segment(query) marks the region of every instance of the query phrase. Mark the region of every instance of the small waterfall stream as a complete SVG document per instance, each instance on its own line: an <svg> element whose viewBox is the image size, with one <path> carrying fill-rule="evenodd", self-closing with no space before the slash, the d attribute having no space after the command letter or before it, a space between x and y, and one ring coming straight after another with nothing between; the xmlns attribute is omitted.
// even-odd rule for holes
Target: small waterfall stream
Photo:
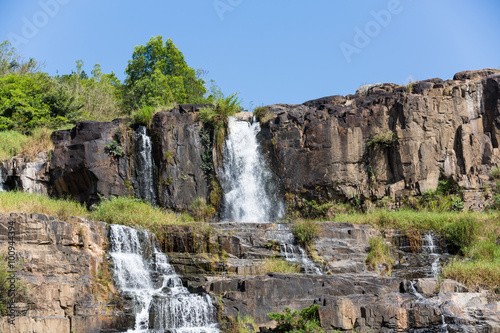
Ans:
<svg viewBox="0 0 500 333"><path fill-rule="evenodd" d="M434 258L431 265L431 277L437 277L437 276L440 272L440 256L436 251L436 247L434 243L434 238L432 233L426 233L424 237L424 240L422 246L423 251L424 251L429 254L432 258Z"/></svg>
<svg viewBox="0 0 500 333"><path fill-rule="evenodd" d="M136 316L134 329L129 329L130 333L161 333L165 332L182 333L219 333L215 316L215 309L208 295L204 296L189 293L172 267L168 262L167 256L159 250L156 238L147 232L119 225L112 225L110 230L111 256L113 260L115 269L114 276L121 291L133 298Z"/></svg>
<svg viewBox="0 0 500 333"><path fill-rule="evenodd" d="M156 206L156 195L154 183L154 179L153 162L151 138L147 135L147 130L145 126L139 126L134 134L134 143L135 155L134 161L136 173L137 195L138 197L147 201Z"/></svg>
<svg viewBox="0 0 500 333"><path fill-rule="evenodd" d="M275 241L280 243L280 251L285 260L299 264L303 269L305 273L310 274L317 274L322 275L322 272L307 255L306 251L297 243L288 225L284 224L277 224L276 229L268 232L267 234L269 238Z"/></svg>
<svg viewBox="0 0 500 333"><path fill-rule="evenodd" d="M278 190L277 179L269 169L260 151L257 135L260 131L260 126L259 122L240 121L233 117L229 117L228 132L223 151L223 170L220 176L221 184L224 194L223 199L222 220L241 222L271 222L276 221L283 217L285 210L283 201L277 197Z"/></svg>

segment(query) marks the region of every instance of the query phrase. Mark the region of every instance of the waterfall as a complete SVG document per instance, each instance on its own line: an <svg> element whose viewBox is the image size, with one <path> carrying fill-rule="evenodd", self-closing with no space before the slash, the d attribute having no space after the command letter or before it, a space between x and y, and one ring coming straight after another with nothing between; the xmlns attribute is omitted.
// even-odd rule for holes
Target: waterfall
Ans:
<svg viewBox="0 0 500 333"><path fill-rule="evenodd" d="M416 290L414 281L409 281L410 293L417 297L418 302L431 305L431 302ZM445 320L445 317L442 310L441 313L441 326L439 332L444 333L448 333L448 326Z"/></svg>
<svg viewBox="0 0 500 333"><path fill-rule="evenodd" d="M293 262L299 264L303 269L305 273L310 274L316 274L323 275L322 271L316 267L313 261L309 259L305 250L299 245L297 243L293 235L286 224L276 224L276 230L268 231L267 236L268 237L273 240L280 243L280 251L283 258L287 261Z"/></svg>
<svg viewBox="0 0 500 333"><path fill-rule="evenodd" d="M222 219L227 221L248 222L269 222L279 220L284 214L284 205L281 199L277 199L278 188L276 178L267 166L263 157L256 137L260 130L259 122L238 121L233 117L229 117L228 134L223 149L223 171L220 178L224 195L223 200Z"/></svg>
<svg viewBox="0 0 500 333"><path fill-rule="evenodd" d="M134 135L134 141L135 157L134 161L136 173L137 195L138 197L156 205L156 195L154 183L154 179L152 151L152 145L150 137L147 134L147 130L145 126L138 126Z"/></svg>
<svg viewBox="0 0 500 333"><path fill-rule="evenodd" d="M135 320L135 327L127 332L134 333L172 332L177 333L218 333L214 307L208 295L203 296L191 293L182 285L182 281L169 263L166 255L160 251L155 237L147 232L119 225L112 225L110 230L111 256L114 263L114 276L120 290L132 298L134 302Z"/></svg>
<svg viewBox="0 0 500 333"><path fill-rule="evenodd" d="M0 192L6 191L5 180L4 171L1 161L0 163Z"/></svg>
<svg viewBox="0 0 500 333"><path fill-rule="evenodd" d="M422 247L423 251L427 252L430 256L434 258L431 267L431 277L437 277L440 271L440 257L438 253L436 253L436 247L434 243L434 238L431 232L424 235L424 241L422 245Z"/></svg>

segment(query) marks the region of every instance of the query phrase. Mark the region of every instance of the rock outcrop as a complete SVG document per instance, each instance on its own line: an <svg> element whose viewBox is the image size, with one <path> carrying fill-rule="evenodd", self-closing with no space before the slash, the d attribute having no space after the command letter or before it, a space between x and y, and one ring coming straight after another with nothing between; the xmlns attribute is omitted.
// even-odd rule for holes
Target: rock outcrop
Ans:
<svg viewBox="0 0 500 333"><path fill-rule="evenodd" d="M325 97L298 105L277 104L268 107L273 116L263 126L262 138L266 147L272 147L271 154L276 154L275 169L283 181L286 191L297 199L303 198L324 201L328 200L357 198L366 199L379 199L387 195L397 199L412 194L420 194L437 188L439 179L448 178L468 191L464 195L466 208L483 209L486 204L485 199L474 194L490 183L490 169L500 163L500 75L497 70L478 71L457 73L453 80L432 79L415 83L406 87L389 84L376 85L354 95Z"/></svg>
<svg viewBox="0 0 500 333"><path fill-rule="evenodd" d="M159 204L164 207L169 207L177 210L188 209L192 202L198 197L206 199L209 192L209 182L201 166L205 163L201 157L210 151L202 143L200 132L204 125L198 119L197 111L205 105L180 105L179 107L167 112L160 112L154 115L151 128L153 138L155 159L158 171Z"/></svg>
<svg viewBox="0 0 500 333"><path fill-rule="evenodd" d="M9 249L9 226L14 227L14 254L17 267L16 277L20 279L21 285L27 288L25 294L20 290L14 291L21 298L17 299L14 325L8 322L9 317L0 317L0 331L4 333L15 332L60 333L78 333L105 332L107 328L128 327L129 319L121 309L126 303L120 300L113 284L106 257L107 227L105 223L93 222L74 217L70 224L41 214L10 214L0 213L0 253L7 253Z"/></svg>

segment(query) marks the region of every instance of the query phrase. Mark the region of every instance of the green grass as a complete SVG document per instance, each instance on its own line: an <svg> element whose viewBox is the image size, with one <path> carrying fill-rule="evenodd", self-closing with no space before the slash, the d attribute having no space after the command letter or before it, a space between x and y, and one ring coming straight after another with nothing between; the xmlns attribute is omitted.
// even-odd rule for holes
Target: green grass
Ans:
<svg viewBox="0 0 500 333"><path fill-rule="evenodd" d="M0 212L9 213L34 213L43 214L51 216L56 216L63 220L68 220L72 216L89 217L89 214L85 207L74 201L68 200L60 200L52 199L47 196L36 194L31 194L22 192L13 191L9 192L0 192Z"/></svg>
<svg viewBox="0 0 500 333"><path fill-rule="evenodd" d="M458 281L464 284L471 289L486 288L500 294L500 259L492 260L486 260L466 261L457 259L452 261L447 266L443 267L442 274L444 277Z"/></svg>
<svg viewBox="0 0 500 333"><path fill-rule="evenodd" d="M259 266L259 274L263 274L271 272L278 273L300 273L301 269L300 270L300 265L283 260L281 259L271 258L266 260Z"/></svg>
<svg viewBox="0 0 500 333"><path fill-rule="evenodd" d="M312 245L314 239L318 238L320 234L321 230L321 224L315 221L311 220L306 220L300 219L293 222L292 230L291 228L292 233L299 243L301 245L305 247Z"/></svg>
<svg viewBox="0 0 500 333"><path fill-rule="evenodd" d="M9 159L16 155L21 154L31 161L35 160L40 152L46 152L53 149L53 144L50 138L52 131L44 127L34 128L31 135L26 135L16 131L11 130L9 131L0 131L0 160Z"/></svg>
<svg viewBox="0 0 500 333"><path fill-rule="evenodd" d="M8 131L0 131L0 160L3 160L11 158L16 155L21 153L23 146L29 141L29 137L17 131L10 130Z"/></svg>
<svg viewBox="0 0 500 333"><path fill-rule="evenodd" d="M189 215L185 214L180 215L166 210L154 207L138 199L127 197L117 197L102 201L90 215L93 220L145 229L155 232L162 226L169 225L184 225L193 221Z"/></svg>
<svg viewBox="0 0 500 333"><path fill-rule="evenodd" d="M391 255L390 248L386 241L381 237L374 237L369 239L369 243L370 249L367 256L366 261L367 265L372 269L376 269L378 264L386 264L389 268L395 263Z"/></svg>

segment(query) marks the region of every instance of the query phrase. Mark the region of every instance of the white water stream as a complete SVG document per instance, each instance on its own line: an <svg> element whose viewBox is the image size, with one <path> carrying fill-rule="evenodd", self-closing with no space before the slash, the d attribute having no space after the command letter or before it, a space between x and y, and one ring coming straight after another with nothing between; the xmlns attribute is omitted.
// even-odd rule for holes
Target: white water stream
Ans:
<svg viewBox="0 0 500 333"><path fill-rule="evenodd" d="M110 254L114 263L114 276L121 291L133 298L136 316L134 329L129 329L129 333L158 333L163 332L188 333L218 333L214 307L208 295L191 294L182 284L181 280L169 263L166 255L159 250L155 236L146 232L119 225L111 225L110 235L111 249Z"/></svg>
<svg viewBox="0 0 500 333"><path fill-rule="evenodd" d="M134 135L134 145L135 151L134 160L136 172L137 195L138 197L147 201L156 206L156 196L154 183L153 170L152 144L151 139L147 134L147 130L145 126L139 126Z"/></svg>
<svg viewBox="0 0 500 333"><path fill-rule="evenodd" d="M223 150L223 168L220 178L224 194L223 201L222 219L226 221L247 222L274 222L283 217L285 210L283 202L278 196L278 188L276 179L268 167L260 149L257 139L257 134L261 131L259 122L238 121L233 117L229 117L228 133Z"/></svg>

